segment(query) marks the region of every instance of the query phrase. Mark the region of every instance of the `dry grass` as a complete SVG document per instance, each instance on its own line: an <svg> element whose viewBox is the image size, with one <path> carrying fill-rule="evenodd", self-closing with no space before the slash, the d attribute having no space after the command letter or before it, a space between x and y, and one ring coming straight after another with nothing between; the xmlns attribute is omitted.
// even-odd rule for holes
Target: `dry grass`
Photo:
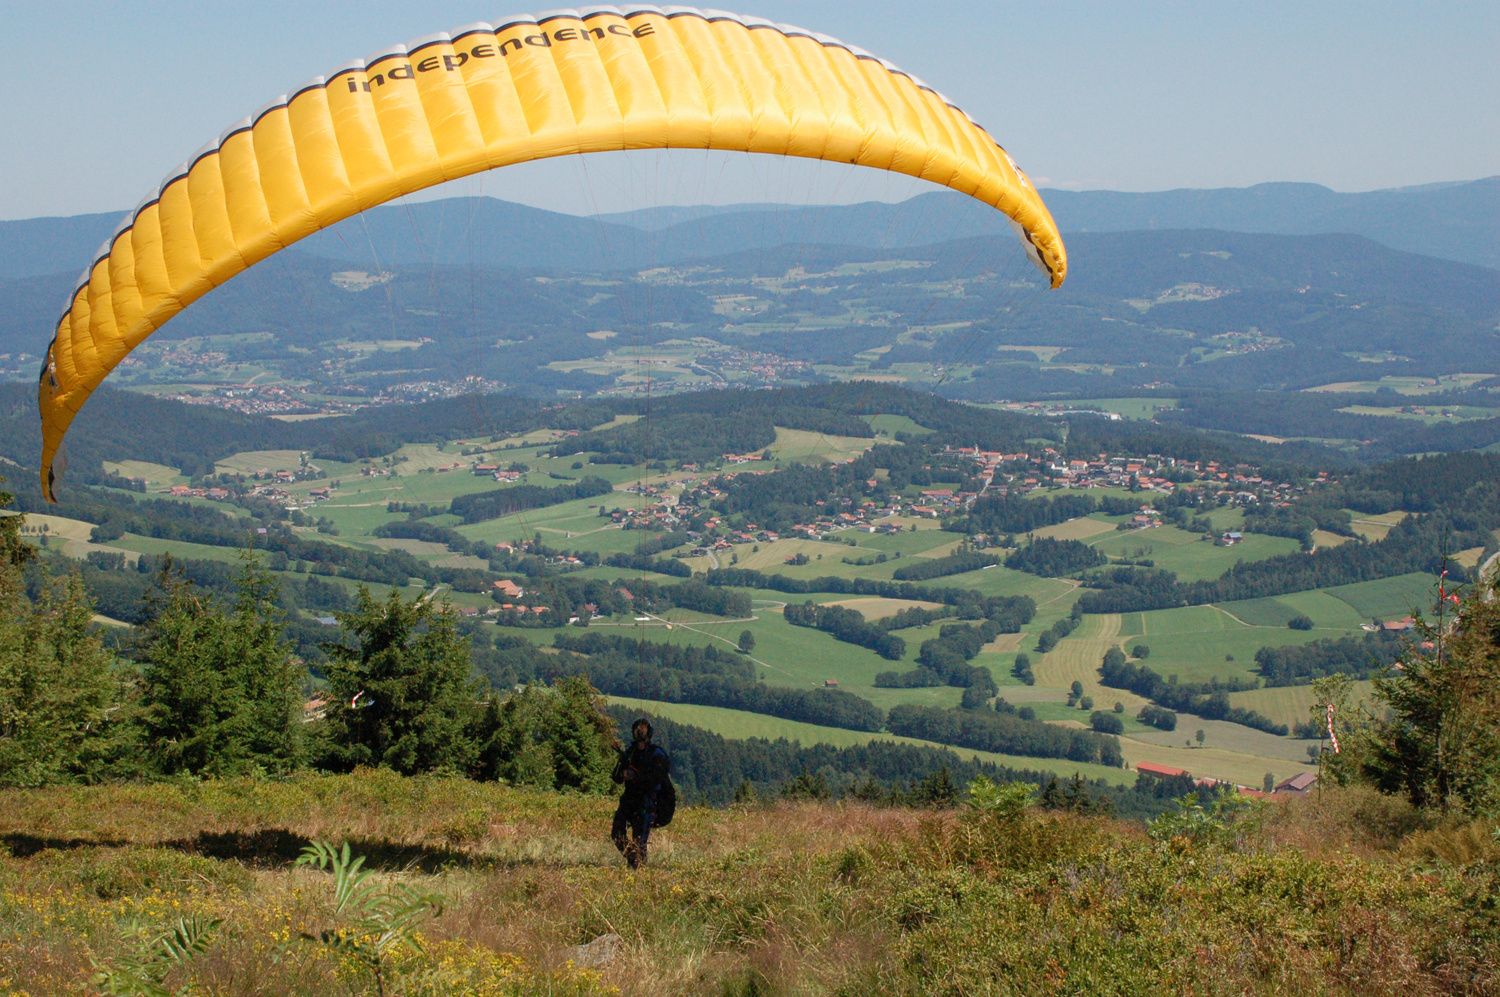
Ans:
<svg viewBox="0 0 1500 997"><path fill-rule="evenodd" d="M877 620L892 617L903 609L918 608L933 610L942 609L944 604L927 601L863 597L830 602L825 605L845 607L858 611L868 620Z"/></svg>
<svg viewBox="0 0 1500 997"><path fill-rule="evenodd" d="M295 472L301 468L301 450L265 450L240 452L215 463L215 471L221 473L236 473L253 474L259 472L274 472L280 470Z"/></svg>
<svg viewBox="0 0 1500 997"><path fill-rule="evenodd" d="M176 971L166 982L185 993L219 995L373 993L368 977L293 939L331 921L329 877L289 864L307 839L350 840L388 883L403 882L441 895L444 912L422 929L428 955L406 957L407 993L692 995L709 994L1161 993L1494 994L1498 951L1483 899L1495 883L1483 828L1436 829L1387 797L1344 791L1265 810L1231 849L1179 839L1158 846L1135 824L1031 813L1009 821L960 811L936 812L808 802L709 810L686 807L654 841L650 868L630 873L604 838L613 800L367 772L279 784L242 782L9 791L0 805L0 993L40 997L87 992L91 958L114 965L138 943L120 940L133 923L149 933L191 913L226 919L212 947L189 971ZM622 937L617 957L596 971L571 967L565 949L608 933Z"/></svg>
<svg viewBox="0 0 1500 997"><path fill-rule="evenodd" d="M1103 534L1115 532L1116 528L1114 524L1086 517L1081 517L1061 523L1036 529L1030 532L1038 537L1045 537L1063 540L1069 539L1082 541Z"/></svg>

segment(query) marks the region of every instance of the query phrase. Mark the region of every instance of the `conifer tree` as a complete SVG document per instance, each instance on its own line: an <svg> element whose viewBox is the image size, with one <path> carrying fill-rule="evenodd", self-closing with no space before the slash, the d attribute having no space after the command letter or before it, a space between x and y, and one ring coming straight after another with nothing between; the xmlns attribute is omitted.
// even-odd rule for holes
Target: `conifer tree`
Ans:
<svg viewBox="0 0 1500 997"><path fill-rule="evenodd" d="M605 711L602 698L582 675L559 678L550 689L531 685L502 701L491 698L479 723L476 739L481 746L477 773L481 779L502 779L513 784L608 794L613 789L611 774L616 757L615 723Z"/></svg>
<svg viewBox="0 0 1500 997"><path fill-rule="evenodd" d="M161 594L153 616L145 625L140 723L152 761L161 772L224 776L260 771L284 775L298 766L303 756L298 709L303 677L285 637L285 619L275 600L277 582L247 553L234 606L228 612L208 594L196 590L167 558L157 579Z"/></svg>
<svg viewBox="0 0 1500 997"><path fill-rule="evenodd" d="M93 609L79 576L71 576L57 597L46 584L36 606L27 599L16 566L0 563L0 786L38 786L57 782L90 781L111 774L120 754L119 689L114 676L113 659L91 628Z"/></svg>
<svg viewBox="0 0 1500 997"><path fill-rule="evenodd" d="M551 725L556 788L572 788L590 792L607 792L612 788L611 773L614 761L615 725L604 709L603 699L583 675L559 679L553 686L554 714Z"/></svg>
<svg viewBox="0 0 1500 997"><path fill-rule="evenodd" d="M472 735L481 693L471 674L468 640L458 635L454 615L429 600L404 601L396 588L380 603L362 585L353 612L335 614L356 644L331 643L323 645L330 658L325 669L334 702L325 720L323 763L330 768L347 770L360 765L389 767L404 774L429 771L469 772L478 761L478 745Z"/></svg>
<svg viewBox="0 0 1500 997"><path fill-rule="evenodd" d="M0 567L21 568L34 558L33 549L21 539L21 528L24 522L24 515L14 514L0 516ZM13 495L0 488L0 509L4 509L10 505L13 500ZM0 476L0 485L4 485L5 479Z"/></svg>
<svg viewBox="0 0 1500 997"><path fill-rule="evenodd" d="M1424 642L1407 650L1400 671L1375 678L1376 699L1388 709L1387 715L1369 726L1369 751L1363 759L1363 773L1385 792L1405 794L1415 806L1438 806L1478 815L1500 812L1500 603L1489 598L1489 585L1483 582L1472 586L1457 608L1456 620L1441 612L1437 619L1418 623ZM1341 740L1357 741L1340 733Z"/></svg>

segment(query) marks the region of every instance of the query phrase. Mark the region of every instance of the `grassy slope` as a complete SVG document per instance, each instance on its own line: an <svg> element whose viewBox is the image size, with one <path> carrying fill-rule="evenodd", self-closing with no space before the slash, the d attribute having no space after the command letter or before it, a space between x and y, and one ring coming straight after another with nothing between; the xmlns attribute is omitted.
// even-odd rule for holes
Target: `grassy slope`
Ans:
<svg viewBox="0 0 1500 997"><path fill-rule="evenodd" d="M1242 852L1204 842L1165 849L1128 824L1030 812L1013 822L847 803L680 809L672 826L652 835L651 866L630 874L605 837L614 800L364 771L341 777L9 791L0 810L0 974L9 993L54 997L88 992L94 962L119 967L147 939L185 915L224 919L206 954L167 979L174 991L232 996L374 994L371 977L295 939L333 925L331 876L290 864L310 838L349 843L378 873L378 886L407 885L440 896L443 912L420 928L427 952L400 960L389 989L408 993L399 976L434 975L426 993L646 997L762 993L837 993L900 997L945 993L1136 995L1176 993L1493 995L1500 952L1485 910L1493 884L1481 864L1464 876L1397 848L1412 821L1390 802L1335 791L1269 810L1244 828ZM608 933L620 936L614 958L595 971L574 968L569 949Z"/></svg>

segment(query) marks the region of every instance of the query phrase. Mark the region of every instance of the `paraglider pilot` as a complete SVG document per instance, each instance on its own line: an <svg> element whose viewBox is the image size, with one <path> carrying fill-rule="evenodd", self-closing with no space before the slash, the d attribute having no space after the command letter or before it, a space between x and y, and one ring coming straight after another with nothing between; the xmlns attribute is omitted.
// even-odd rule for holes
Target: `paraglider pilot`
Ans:
<svg viewBox="0 0 1500 997"><path fill-rule="evenodd" d="M663 782L668 777L670 762L664 750L652 742L653 727L643 716L631 723L632 742L620 751L612 776L614 782L624 787L612 824L611 836L616 847L625 857L629 866L634 869L646 864L650 831L656 815L657 798ZM628 840L626 834L628 826L632 840Z"/></svg>

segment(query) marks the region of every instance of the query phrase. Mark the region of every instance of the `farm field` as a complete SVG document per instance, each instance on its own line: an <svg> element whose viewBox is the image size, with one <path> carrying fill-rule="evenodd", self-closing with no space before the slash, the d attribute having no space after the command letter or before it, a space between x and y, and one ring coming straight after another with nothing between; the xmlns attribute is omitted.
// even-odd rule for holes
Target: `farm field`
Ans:
<svg viewBox="0 0 1500 997"><path fill-rule="evenodd" d="M1297 540L1247 533L1243 541L1227 547L1206 542L1200 534L1190 533L1169 525L1141 530L1115 532L1091 543L1095 549L1114 558L1147 558L1154 561L1156 567L1173 571L1185 582L1215 579L1239 561L1256 561L1300 550Z"/></svg>
<svg viewBox="0 0 1500 997"><path fill-rule="evenodd" d="M146 482L147 487L159 489L181 484L187 484L189 479L182 475L179 469L145 461L127 460L118 462L102 462L102 466L105 471L126 478L139 478Z"/></svg>
<svg viewBox="0 0 1500 997"><path fill-rule="evenodd" d="M1396 511L1380 514L1369 514L1351 510L1345 510L1351 513L1351 529L1371 542L1383 539L1391 529L1409 514L1402 511Z"/></svg>
<svg viewBox="0 0 1500 997"><path fill-rule="evenodd" d="M1324 591L1311 591L1269 598L1237 601L1218 604L1223 611L1251 626L1284 628L1289 620L1303 614L1314 621L1314 631L1334 631L1321 635L1333 637L1357 630L1366 620L1346 602Z"/></svg>
<svg viewBox="0 0 1500 997"><path fill-rule="evenodd" d="M1315 715L1311 712L1313 707L1323 705L1316 702L1311 685L1259 689L1229 694L1233 706L1253 709L1277 722L1290 726L1312 719L1322 720L1322 712ZM1368 699L1374 686L1368 681L1361 681L1354 684L1351 700L1357 703Z"/></svg>
<svg viewBox="0 0 1500 997"><path fill-rule="evenodd" d="M1172 410L1179 406L1176 398L1147 398L1118 398L1084 399L1069 403L1070 407L1087 409L1094 408L1109 412L1115 412L1128 419L1139 420L1149 420L1154 418L1157 412Z"/></svg>
<svg viewBox="0 0 1500 997"><path fill-rule="evenodd" d="M775 428L776 440L763 449L762 453L768 458L786 462L810 463L839 462L858 456L874 445L875 441L871 438L837 436L802 430L793 430L778 426Z"/></svg>
<svg viewBox="0 0 1500 997"><path fill-rule="evenodd" d="M1076 540L1085 541L1097 536L1116 532L1116 524L1101 516L1091 516L1077 517L1062 523L1040 528L1030 532L1030 536L1050 538L1061 540Z"/></svg>
<svg viewBox="0 0 1500 997"><path fill-rule="evenodd" d="M729 709L678 704L610 695L610 701L681 722L700 726L730 738L762 737L771 740L782 738L804 744L826 744L842 747L881 741L921 746L946 747L932 742L881 733L875 734L803 723ZM1044 759L954 748L949 749L964 758L974 758L1014 768L1057 772L1060 778L1077 772L1089 779L1103 779L1116 784L1132 784L1135 776L1121 769L1099 765L1071 762L1065 759Z"/></svg>
<svg viewBox="0 0 1500 997"><path fill-rule="evenodd" d="M863 417L870 425L876 434L894 438L899 433L905 433L915 435L929 435L934 431L923 426L907 416L883 414Z"/></svg>
<svg viewBox="0 0 1500 997"><path fill-rule="evenodd" d="M1418 610L1429 613L1436 598L1436 579L1425 573L1409 573L1394 577L1330 588L1323 591L1347 603L1366 620L1374 618L1387 619L1399 618Z"/></svg>
<svg viewBox="0 0 1500 997"><path fill-rule="evenodd" d="M1312 530L1311 537L1316 549L1321 549L1340 546L1345 543L1352 542L1353 538L1344 536L1320 529Z"/></svg>
<svg viewBox="0 0 1500 997"><path fill-rule="evenodd" d="M1255 679L1254 653L1262 647L1306 643L1315 639L1341 636L1353 630L1331 628L1297 631L1281 625L1253 624L1221 606L1198 606L1123 615L1119 632L1122 646L1128 649L1140 644L1150 648L1149 666L1163 676L1177 675L1182 682L1200 682L1218 678ZM1270 610L1265 606L1252 604L1251 617L1268 620ZM1225 606L1246 606L1242 602Z"/></svg>
<svg viewBox="0 0 1500 997"><path fill-rule="evenodd" d="M838 600L826 604L848 608L860 612L867 620L874 621L894 616L902 610L912 608L934 610L943 608L943 604L928 601L880 598L874 597L861 597Z"/></svg>
<svg viewBox="0 0 1500 997"><path fill-rule="evenodd" d="M283 471L295 472L302 467L303 452L298 450L241 451L216 463L215 468L218 473L250 474Z"/></svg>
<svg viewBox="0 0 1500 997"><path fill-rule="evenodd" d="M206 545L174 540L163 540L126 533L111 542L111 546L141 554L159 555L170 552L174 557L222 561L228 563L239 563L239 550L232 548Z"/></svg>

